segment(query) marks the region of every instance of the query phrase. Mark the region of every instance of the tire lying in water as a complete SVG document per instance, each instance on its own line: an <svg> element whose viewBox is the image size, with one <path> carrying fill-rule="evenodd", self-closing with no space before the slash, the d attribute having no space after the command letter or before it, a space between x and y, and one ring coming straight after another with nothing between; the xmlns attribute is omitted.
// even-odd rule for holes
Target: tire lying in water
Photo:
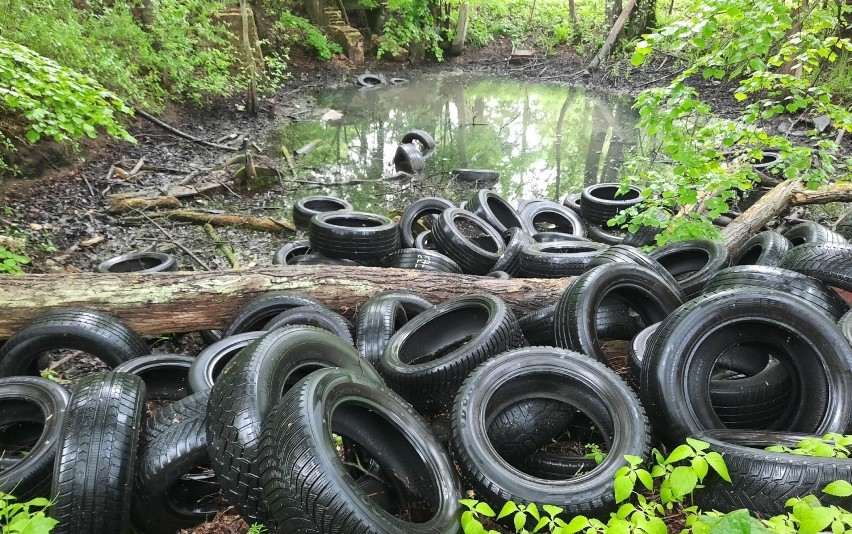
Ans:
<svg viewBox="0 0 852 534"><path fill-rule="evenodd" d="M458 528L460 489L451 461L420 416L402 399L384 386L359 373L341 369L323 369L310 374L284 395L263 423L260 444L259 463L265 498L269 503L271 516L277 523L302 532L383 532L391 534L457 534ZM342 462L333 434L343 437L343 443L352 442L378 467L376 475L389 490L381 501L359 483L359 474Z"/></svg>

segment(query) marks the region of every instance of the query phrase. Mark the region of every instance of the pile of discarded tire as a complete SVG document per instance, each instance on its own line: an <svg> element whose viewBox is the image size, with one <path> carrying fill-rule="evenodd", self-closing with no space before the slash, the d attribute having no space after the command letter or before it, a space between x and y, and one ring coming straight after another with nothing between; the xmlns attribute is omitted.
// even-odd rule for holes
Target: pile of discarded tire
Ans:
<svg viewBox="0 0 852 534"><path fill-rule="evenodd" d="M149 355L148 345L122 321L91 310L55 310L34 318L0 347L0 416L6 442L20 445L17 453L7 450L0 463L0 491L55 499L51 511L61 533L173 532L209 520L222 508L233 505L248 523L266 524L272 532L457 533L461 498L470 493L498 508L505 502L551 504L563 508L566 519L576 514L603 517L615 509L613 476L629 454L647 460L653 441L672 448L691 435L706 441L726 459L732 485L710 473L696 499L701 509L727 511L745 507L763 516L781 512L787 498L816 493L832 480L852 480L852 459L817 458L765 451L765 445L795 443L802 435L852 432L852 311L835 289L852 291L852 244L818 223L802 223L781 234L766 230L735 251L704 240L677 242L646 253L628 244L609 245L584 239L588 223L570 208L544 200L527 201L519 212L494 193L479 190L463 210L439 199L423 199L409 206L398 225L382 216L348 211L343 200L303 201L310 241L275 254L280 264L346 263L510 276L575 276L557 301L519 317L496 295L473 293L435 304L405 291L377 294L362 304L351 320L299 293L267 293L244 304L215 342L195 356ZM38 375L46 351L71 348L95 356L114 369L77 380L70 392ZM606 452L599 465L579 451L551 447L569 432ZM614 340L629 346L628 365L616 372L609 347ZM822 503L850 506L850 498L827 497ZM595 207L598 225L614 212ZM595 206L584 196L580 207Z"/></svg>

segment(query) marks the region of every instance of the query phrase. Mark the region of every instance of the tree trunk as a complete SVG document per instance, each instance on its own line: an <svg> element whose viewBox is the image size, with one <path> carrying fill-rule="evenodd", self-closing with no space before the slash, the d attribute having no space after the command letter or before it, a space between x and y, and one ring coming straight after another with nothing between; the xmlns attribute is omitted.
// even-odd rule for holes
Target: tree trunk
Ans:
<svg viewBox="0 0 852 534"><path fill-rule="evenodd" d="M573 24L579 24L580 20L576 8L576 4L575 0L569 0L569 12L571 20Z"/></svg>
<svg viewBox="0 0 852 534"><path fill-rule="evenodd" d="M838 11L838 24L837 33L839 38L848 38L852 39L852 2L849 0L836 0Z"/></svg>
<svg viewBox="0 0 852 534"><path fill-rule="evenodd" d="M269 291L300 291L315 297L334 310L349 314L370 297L385 290L409 290L436 303L461 295L474 292L492 293L501 297L519 316L557 300L571 279L501 279L429 271L330 266L292 266L204 272L157 273L148 275L88 273L3 276L0 289L0 339L7 339L29 319L47 310L72 307L98 310L119 317L140 333L147 335L224 328L238 308L251 298Z"/></svg>

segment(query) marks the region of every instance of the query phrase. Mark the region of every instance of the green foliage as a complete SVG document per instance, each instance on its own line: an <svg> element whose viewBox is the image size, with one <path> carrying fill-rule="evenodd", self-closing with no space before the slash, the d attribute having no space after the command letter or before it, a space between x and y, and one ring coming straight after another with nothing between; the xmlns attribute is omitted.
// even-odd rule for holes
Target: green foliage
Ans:
<svg viewBox="0 0 852 534"><path fill-rule="evenodd" d="M427 51L431 51L439 61L443 58L443 52L439 46L442 38L437 27L439 22L433 14L429 0L388 0L386 6L388 13L388 18L383 28L381 42L377 54L380 59L386 52L397 57L400 48L422 43Z"/></svg>
<svg viewBox="0 0 852 534"><path fill-rule="evenodd" d="M642 130L655 145L655 156L642 170L636 169L639 179L648 184L643 192L646 202L613 219L610 224L626 225L633 232L642 224L663 228L657 243L694 237L711 237L719 235L709 221L727 210L737 191L748 191L759 178L750 165L767 147L780 152L781 162L771 170L782 178L799 179L813 189L847 172L839 156L839 148L833 139L810 132L812 146L797 145L782 135L768 134L759 123L785 113L797 120L804 114L828 117L835 128L852 132L852 112L835 103L829 89L817 82L821 69L837 60L839 52L852 50L850 40L838 38L831 32L836 22L827 9L814 8L798 30L792 14L797 5L779 0L759 0L745 4L735 0L707 0L689 18L669 25L637 42L631 62L640 67L654 50L664 50L681 55L687 67L667 87L644 90L636 100ZM734 100L746 103L737 118L720 119L690 84L692 77L735 82ZM659 217L659 213L672 213L685 206L694 206L684 218ZM800 68L802 76L788 73Z"/></svg>
<svg viewBox="0 0 852 534"><path fill-rule="evenodd" d="M14 274L23 274L24 272L21 266L30 262L30 258L23 255L13 253L2 246L0 246L0 273Z"/></svg>
<svg viewBox="0 0 852 534"><path fill-rule="evenodd" d="M223 0L151 0L152 20L144 29L133 17L134 2L110 2L99 0L88 2L86 8L80 8L71 0L6 0L0 14L0 28L5 39L25 45L36 53L53 60L63 67L89 75L122 98L156 110L169 98L187 98L196 102L209 94L224 95L232 91L241 80L230 73L233 51L225 37L227 29L218 23L215 14L225 7Z"/></svg>
<svg viewBox="0 0 852 534"><path fill-rule="evenodd" d="M247 532L247 534L263 534L267 532L267 528L261 524L255 523L251 525L251 526Z"/></svg>
<svg viewBox="0 0 852 534"><path fill-rule="evenodd" d="M595 443L590 443L585 445L585 449L589 451L584 456L587 458L593 458L597 466L600 464L606 456L606 453L602 451L599 445Z"/></svg>
<svg viewBox="0 0 852 534"><path fill-rule="evenodd" d="M284 43L293 44L300 44L315 52L318 58L328 62L334 55L342 53L342 48L336 43L329 41L320 29L304 18L293 14L288 11L283 11L274 27L278 39Z"/></svg>
<svg viewBox="0 0 852 534"><path fill-rule="evenodd" d="M2 525L2 534L48 534L58 522L54 519L46 516L45 510L51 503L47 498L37 498L20 504L11 494L0 493L0 525Z"/></svg>
<svg viewBox="0 0 852 534"><path fill-rule="evenodd" d="M21 113L29 121L26 136L30 142L35 143L42 137L49 137L57 141L85 136L96 137L98 127L103 127L111 136L133 141L131 137L118 121L116 114L130 114L130 109L114 94L106 90L92 78L67 69L27 48L0 37L0 106L12 111Z"/></svg>
<svg viewBox="0 0 852 534"><path fill-rule="evenodd" d="M850 452L847 447L852 444L852 435L843 435L835 433L828 433L821 438L815 436L802 439L793 447L789 447L781 445L774 445L766 448L767 451L777 452L807 456L846 458L850 458Z"/></svg>

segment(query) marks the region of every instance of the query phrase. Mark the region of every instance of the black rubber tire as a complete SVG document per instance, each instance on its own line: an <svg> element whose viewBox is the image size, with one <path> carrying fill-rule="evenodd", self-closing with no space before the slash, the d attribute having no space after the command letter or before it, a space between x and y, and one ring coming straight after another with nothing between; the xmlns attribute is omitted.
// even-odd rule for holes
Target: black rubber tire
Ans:
<svg viewBox="0 0 852 534"><path fill-rule="evenodd" d="M688 300L700 293L718 271L730 265L730 258L727 249L724 245L709 240L697 239L671 243L651 251L650 256L661 264L676 278Z"/></svg>
<svg viewBox="0 0 852 534"><path fill-rule="evenodd" d="M750 428L754 426L762 426L769 427L783 415L789 401L791 386L788 373L778 361L771 358L757 347L741 346L732 346L724 355L725 361L716 361L716 369L729 369L728 373L736 373L737 377L732 379L722 377L716 378L715 370L711 378L709 393L713 409L724 426L730 428ZM638 393L640 386L642 362L650 340L660 324L655 324L643 330L633 338L629 352L628 371L628 382Z"/></svg>
<svg viewBox="0 0 852 534"><path fill-rule="evenodd" d="M497 413L493 413L490 421L486 421L487 437L498 454L506 461L513 464L532 454L565 432L577 410L566 403L544 398L518 400Z"/></svg>
<svg viewBox="0 0 852 534"><path fill-rule="evenodd" d="M426 299L412 292L404 290L389 290L375 294L372 298L394 299L399 301L405 311L408 319L412 318L427 310L434 308L434 305Z"/></svg>
<svg viewBox="0 0 852 534"><path fill-rule="evenodd" d="M810 221L806 221L798 224L785 231L782 235L791 242L793 247L805 244L819 245L837 243L846 243L846 239L839 234L818 223Z"/></svg>
<svg viewBox="0 0 852 534"><path fill-rule="evenodd" d="M436 413L447 408L465 377L478 365L497 354L526 344L514 314L499 297L483 294L469 294L449 300L419 315L407 323L394 334L380 358L379 369L390 387L411 403L420 413Z"/></svg>
<svg viewBox="0 0 852 534"><path fill-rule="evenodd" d="M740 287L760 287L782 291L798 297L815 306L837 320L849 309L849 305L833 290L820 281L797 272L782 268L758 265L741 265L727 268L719 271L708 285L704 288L704 293Z"/></svg>
<svg viewBox="0 0 852 534"><path fill-rule="evenodd" d="M177 271L179 267L174 256L170 254L159 252L131 252L106 260L99 264L97 271L103 273L125 273L146 274L158 272Z"/></svg>
<svg viewBox="0 0 852 534"><path fill-rule="evenodd" d="M554 348L531 347L504 353L480 366L468 377L457 394L452 412L452 453L461 473L473 486L479 498L499 508L507 501L523 504L546 502L563 508L568 517L578 514L602 516L614 509L614 473L624 465L624 454L647 459L650 449L650 427L642 407L632 390L611 370L581 354ZM532 398L547 398L570 405L587 415L609 440L609 453L598 467L585 475L567 480L549 481L527 474L513 467L500 456L488 439L486 426L491 414L519 400Z"/></svg>
<svg viewBox="0 0 852 534"><path fill-rule="evenodd" d="M205 345L208 346L222 339L222 330L202 330L197 332L198 333Z"/></svg>
<svg viewBox="0 0 852 534"><path fill-rule="evenodd" d="M405 248L396 251L382 259L382 267L445 272L461 274L462 270L456 262L447 256L436 251L425 250L414 248Z"/></svg>
<svg viewBox="0 0 852 534"><path fill-rule="evenodd" d="M580 476L588 473L597 467L595 460L591 458L539 451L523 459L517 466L522 471L534 477L547 480L563 480Z"/></svg>
<svg viewBox="0 0 852 534"><path fill-rule="evenodd" d="M664 320L650 341L643 362L640 380L642 401L654 419L654 428L667 444L677 444L694 432L723 427L709 401L709 383L718 357L734 345L758 344L784 365L792 379L791 396L784 415L773 425L774 429L821 434L846 431L852 421L852 349L829 316L797 297L783 292L759 288L738 288L699 296L685 304Z"/></svg>
<svg viewBox="0 0 852 534"><path fill-rule="evenodd" d="M458 529L460 489L451 461L424 421L402 399L386 388L357 373L340 369L326 369L316 372L301 381L284 396L264 422L259 456L263 488L274 520L292 531L314 534L333 532L364 534L379 532L390 534L456 534ZM394 495L403 508L397 515L391 515L357 483L341 460L332 433L354 440L378 463Z"/></svg>
<svg viewBox="0 0 852 534"><path fill-rule="evenodd" d="M597 314L604 300L615 298L635 312L644 326L662 321L683 302L679 294L664 283L655 272L646 267L625 263L610 263L598 267L577 278L565 291L558 301L554 319L555 339L557 346L578 351L600 361L606 361L597 330Z"/></svg>
<svg viewBox="0 0 852 534"><path fill-rule="evenodd" d="M272 263L276 265L291 265L294 258L306 255L311 254L312 250L308 240L299 240L287 243L278 248L274 254Z"/></svg>
<svg viewBox="0 0 852 534"><path fill-rule="evenodd" d="M195 359L191 357L177 354L158 354L135 358L124 363L115 368L114 371L133 374L139 376L146 385L147 401L176 401L186 397L190 394L189 385L189 371Z"/></svg>
<svg viewBox="0 0 852 534"><path fill-rule="evenodd" d="M69 394L61 385L40 377L10 377L0 379L0 432L4 446L1 450L4 463L0 467L0 492L15 495L17 501L22 502L39 497L47 497L50 493L50 483L61 427L69 400ZM28 452L24 455L5 449L7 445L24 445ZM27 436L22 431L22 426L28 429L33 425L37 425L39 430Z"/></svg>
<svg viewBox="0 0 852 534"><path fill-rule="evenodd" d="M622 240L621 244L636 247L643 247L656 244L656 237L662 230L662 228L655 226L640 225L636 232L627 231ZM658 208L655 213L655 218L662 223L666 222L671 219L671 214L663 209Z"/></svg>
<svg viewBox="0 0 852 534"><path fill-rule="evenodd" d="M586 237L585 224L579 215L567 207L552 201L542 200L526 204L519 214L528 232L532 233L541 232L554 232L565 233L580 237Z"/></svg>
<svg viewBox="0 0 852 534"><path fill-rule="evenodd" d="M329 196L307 196L296 201L293 207L293 220L295 225L301 227L307 227L312 217L320 213L335 212L348 212L353 210L352 204L343 199Z"/></svg>
<svg viewBox="0 0 852 534"><path fill-rule="evenodd" d="M269 292L250 300L240 307L228 327L223 333L223 338L246 332L263 330L264 326L275 316L294 307L309 306L325 307L321 302L307 295L296 292Z"/></svg>
<svg viewBox="0 0 852 534"><path fill-rule="evenodd" d="M843 315L838 323L838 327L839 327L850 344L852 344L852 310Z"/></svg>
<svg viewBox="0 0 852 534"><path fill-rule="evenodd" d="M165 532L176 532L210 520L217 514L219 488L212 475L183 477L199 468L209 467L208 445L205 428L206 414L209 392L200 392L187 397L171 405L168 410L159 410L160 414L147 419L140 442L131 518L135 528L145 534L157 534Z"/></svg>
<svg viewBox="0 0 852 534"><path fill-rule="evenodd" d="M484 220L501 233L513 228L518 228L529 231L516 210L503 198L495 192L485 189L481 189L474 194L468 201L467 206L468 210Z"/></svg>
<svg viewBox="0 0 852 534"><path fill-rule="evenodd" d="M207 416L207 437L213 470L227 500L237 507L247 522L266 524L268 519L265 499L260 484L260 473L257 450L263 421L286 389L306 374L323 367L340 367L361 373L378 383L382 381L371 365L359 355L355 348L329 332L309 326L290 326L271 331L242 351L219 377L210 393Z"/></svg>
<svg viewBox="0 0 852 534"><path fill-rule="evenodd" d="M301 325L313 326L333 333L349 344L354 346L354 339L352 334L354 328L351 322L339 314L323 307L304 306L289 309L277 315L265 325L264 330L269 331L286 326Z"/></svg>
<svg viewBox="0 0 852 534"><path fill-rule="evenodd" d="M520 228L510 228L504 236L508 235L504 252L492 268L490 272L500 271L504 272L511 276L516 276L520 271L520 254L525 246L532 244L533 240L526 231Z"/></svg>
<svg viewBox="0 0 852 534"><path fill-rule="evenodd" d="M415 175L422 174L425 169L425 158L418 145L411 143L404 143L397 146L393 161L396 171Z"/></svg>
<svg viewBox="0 0 852 534"><path fill-rule="evenodd" d="M415 241L414 248L425 250L437 250L437 246L434 242L431 229L428 231L422 232L416 236Z"/></svg>
<svg viewBox="0 0 852 534"><path fill-rule="evenodd" d="M360 306L356 315L356 345L361 356L377 368L379 361L384 350L393 335L404 325L408 322L408 317L400 301L394 298L373 297Z"/></svg>
<svg viewBox="0 0 852 534"><path fill-rule="evenodd" d="M584 221L590 225L605 226L607 222L623 210L643 201L641 191L638 187L632 186L622 195L616 195L622 185L615 183L601 183L588 186L583 189L581 196L581 209L580 213Z"/></svg>
<svg viewBox="0 0 852 534"><path fill-rule="evenodd" d="M531 236L533 241L539 243L549 243L565 241L587 242L591 241L590 239L560 232L537 232Z"/></svg>
<svg viewBox="0 0 852 534"><path fill-rule="evenodd" d="M595 256L605 250L609 246L598 243L584 241L580 242L566 241L548 243L537 243L526 246L521 252L519 260L519 268L521 276L536 278L555 278L580 275L588 270L591 262Z"/></svg>
<svg viewBox="0 0 852 534"><path fill-rule="evenodd" d="M696 433L692 437L708 443L711 450L723 455L731 480L731 484L711 472L704 481L704 488L694 494L694 503L704 510L714 509L724 513L744 508L763 517L769 517L790 512L784 505L789 498L817 495L823 506L836 506L848 510L852 505L852 498L832 496L821 492L823 488L833 481L842 480L852 483L852 459L818 457L766 451L766 447L773 445L784 445L792 448L808 435L783 432L737 430L709 430Z"/></svg>
<svg viewBox="0 0 852 534"><path fill-rule="evenodd" d="M432 135L423 130L417 129L405 134L400 141L401 144L408 144L416 142L420 149L423 158L428 158L433 154L436 148L436 143Z"/></svg>
<svg viewBox="0 0 852 534"><path fill-rule="evenodd" d="M595 242L611 245L617 245L622 243L625 235L624 233L619 232L617 228L612 227L603 227L589 224L587 228L588 237Z"/></svg>
<svg viewBox="0 0 852 534"><path fill-rule="evenodd" d="M713 410L726 428L735 429L770 428L784 416L791 395L792 381L787 370L778 360L771 359L762 371L754 375L731 379L713 378L710 383L710 397Z"/></svg>
<svg viewBox="0 0 852 534"><path fill-rule="evenodd" d="M500 173L493 170L481 169L457 168L450 171L451 177L465 182L486 183L495 182L500 178Z"/></svg>
<svg viewBox="0 0 852 534"><path fill-rule="evenodd" d="M554 327L554 317L556 308L556 304L552 304L529 313L520 319L518 322L523 334L530 346L555 346Z"/></svg>
<svg viewBox="0 0 852 534"><path fill-rule="evenodd" d="M328 257L364 261L377 261L400 248L400 235L396 224L389 218L379 215L361 212L350 212L345 214L320 214L312 218L309 227L309 238L313 251Z"/></svg>
<svg viewBox="0 0 852 534"><path fill-rule="evenodd" d="M377 87L386 84L384 76L380 75L375 75L367 73L357 76L356 82L363 87L370 88Z"/></svg>
<svg viewBox="0 0 852 534"><path fill-rule="evenodd" d="M852 238L852 209L847 209L845 213L838 218L834 226L834 231L848 241Z"/></svg>
<svg viewBox="0 0 852 534"><path fill-rule="evenodd" d="M202 350L194 360L188 373L189 388L192 393L197 393L209 390L214 384L223 371L243 349L260 337L268 332L259 330L247 332L226 337Z"/></svg>
<svg viewBox="0 0 852 534"><path fill-rule="evenodd" d="M421 232L415 232L414 226L419 220L421 225L429 230L433 226L435 217L439 216L443 210L455 207L451 202L445 199L437 197L426 197L418 200L409 205L404 211L400 219L399 226L401 234L401 243L404 248L423 248L416 245L416 239Z"/></svg>
<svg viewBox="0 0 852 534"><path fill-rule="evenodd" d="M64 419L53 472L51 492L53 503L49 510L50 516L58 521L52 532L56 534L114 534L130 532L130 513L138 438L145 409L145 385L140 377L125 373L105 372L85 376L75 383Z"/></svg>
<svg viewBox="0 0 852 534"><path fill-rule="evenodd" d="M577 213L581 213L581 193L575 193L567 195L563 200L562 204Z"/></svg>
<svg viewBox="0 0 852 534"><path fill-rule="evenodd" d="M108 366L113 367L133 358L149 354L149 349L145 343L131 328L121 321L111 316L99 312L79 309L60 309L43 313L30 320L7 341L0 347L0 377L30 375L39 375L39 356L48 351L62 349L75 349L89 354L99 359Z"/></svg>
<svg viewBox="0 0 852 534"><path fill-rule="evenodd" d="M768 230L759 233L753 236L747 241L742 246L732 258L731 265L756 265L777 266L782 257L793 246L787 238L775 231Z"/></svg>
<svg viewBox="0 0 852 534"><path fill-rule="evenodd" d="M505 250L505 244L499 233L487 222L467 211L457 208L449 208L441 213L432 230L432 236L439 251L445 254L457 263L465 273L481 275L485 274L492 269ZM471 232L461 230L458 224L463 224L465 229ZM479 237L483 238L474 242ZM477 235L473 235L474 230Z"/></svg>
<svg viewBox="0 0 852 534"><path fill-rule="evenodd" d="M665 267L652 257L638 249L631 246L621 244L611 246L593 258L589 266L590 269L604 264L621 262L635 264L652 269L666 284L673 291L685 302L686 297L677 281Z"/></svg>
<svg viewBox="0 0 852 534"><path fill-rule="evenodd" d="M828 285L837 287L846 291L852 291L852 244L836 244L818 245L806 244L792 248L781 260L779 267L793 270L820 280Z"/></svg>
<svg viewBox="0 0 852 534"><path fill-rule="evenodd" d="M513 278L509 274L504 271L496 271L492 270L485 276L500 279L504 279L504 280Z"/></svg>

